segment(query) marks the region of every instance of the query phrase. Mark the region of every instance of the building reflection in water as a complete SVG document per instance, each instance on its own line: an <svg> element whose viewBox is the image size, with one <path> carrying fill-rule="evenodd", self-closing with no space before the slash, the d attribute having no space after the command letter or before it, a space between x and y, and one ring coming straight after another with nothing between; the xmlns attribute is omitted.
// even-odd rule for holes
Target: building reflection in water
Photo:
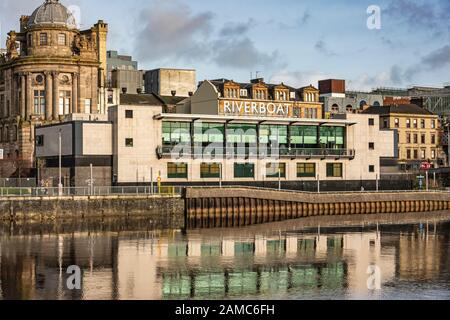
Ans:
<svg viewBox="0 0 450 320"><path fill-rule="evenodd" d="M280 232L273 234L208 234L201 231L185 234L181 231L159 232L95 233L81 233L34 236L0 236L0 298L5 299L201 299L242 298L287 298L291 296L300 297L355 298L367 296L368 266L375 265L380 267L382 286L398 279L434 279L440 276L442 267L448 260L448 237L436 232L436 225L427 232L421 232L420 226L410 226L394 232L379 232L373 228L365 230L304 230L296 232ZM69 265L78 265L83 269L82 290L67 290L66 285L67 277L66 270Z"/></svg>

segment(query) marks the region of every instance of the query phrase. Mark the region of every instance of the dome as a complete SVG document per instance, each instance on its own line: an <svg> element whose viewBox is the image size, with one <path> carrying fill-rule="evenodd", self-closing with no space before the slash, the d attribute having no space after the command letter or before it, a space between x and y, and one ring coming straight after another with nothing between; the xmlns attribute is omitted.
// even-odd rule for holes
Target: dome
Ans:
<svg viewBox="0 0 450 320"><path fill-rule="evenodd" d="M76 21L74 17L70 11L57 0L46 0L44 4L43 4L34 11L30 17L28 23L28 27L31 27L39 25L55 25L64 26L71 29L77 29Z"/></svg>

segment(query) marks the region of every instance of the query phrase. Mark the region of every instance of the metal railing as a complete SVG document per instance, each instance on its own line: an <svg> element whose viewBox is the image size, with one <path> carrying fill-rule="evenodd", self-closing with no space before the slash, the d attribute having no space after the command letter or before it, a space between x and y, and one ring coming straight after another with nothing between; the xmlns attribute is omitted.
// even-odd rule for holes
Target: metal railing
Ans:
<svg viewBox="0 0 450 320"><path fill-rule="evenodd" d="M61 188L55 187L40 187L6 188L0 188L0 196L5 197L12 197L16 196L29 197L38 197L47 196L51 197L58 196L98 196L121 195L143 195L166 196L180 196L184 188L183 187L163 186L159 187L155 186L153 188L150 186L96 186L92 187L65 187Z"/></svg>
<svg viewBox="0 0 450 320"><path fill-rule="evenodd" d="M199 153L196 148L187 148L180 150L174 151L174 147L170 146L164 146L159 148L161 157L165 158L169 158L173 157L178 158L189 157L200 158L204 157L207 158L214 157L219 158L246 157L244 158L255 157L274 157L299 158L346 158L353 159L355 156L355 150L351 149L314 148L263 148L259 149L256 147L241 147L217 148L203 152L205 148L197 148L201 151Z"/></svg>

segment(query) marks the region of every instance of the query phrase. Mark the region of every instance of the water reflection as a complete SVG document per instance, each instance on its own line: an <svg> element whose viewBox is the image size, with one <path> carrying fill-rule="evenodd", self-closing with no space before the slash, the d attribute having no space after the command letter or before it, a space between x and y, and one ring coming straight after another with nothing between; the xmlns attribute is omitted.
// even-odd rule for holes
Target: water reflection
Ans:
<svg viewBox="0 0 450 320"><path fill-rule="evenodd" d="M0 298L5 299L245 299L277 299L404 298L450 298L449 255L449 238L450 222L403 225L369 225L343 228L329 227L287 228L278 230L274 228L254 229L191 231L187 233L180 230L164 231L103 231L20 235L3 233L0 237ZM67 290L66 285L67 275L66 270L69 265L78 265L83 269L82 290ZM367 268L372 265L378 266L381 272L381 290L369 290Z"/></svg>

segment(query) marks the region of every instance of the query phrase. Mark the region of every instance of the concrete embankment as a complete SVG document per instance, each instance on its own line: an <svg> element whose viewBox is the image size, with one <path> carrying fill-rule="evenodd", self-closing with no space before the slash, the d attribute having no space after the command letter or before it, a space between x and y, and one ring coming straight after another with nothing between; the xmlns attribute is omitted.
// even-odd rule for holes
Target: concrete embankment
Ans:
<svg viewBox="0 0 450 320"><path fill-rule="evenodd" d="M181 197L174 196L166 197L162 196L130 195L121 195L119 196L80 196L58 197L4 197L0 198L0 220L26 220L33 221L71 219L109 218L122 217L128 218L139 217L147 217L159 222L164 225L184 227L184 202Z"/></svg>
<svg viewBox="0 0 450 320"><path fill-rule="evenodd" d="M418 212L428 212L450 210L450 192L405 192L353 193L321 193L323 194L289 191L282 191L240 187L242 188L187 188L186 195L187 227L191 228L236 227L308 217L323 216L357 215L372 214L400 214Z"/></svg>

